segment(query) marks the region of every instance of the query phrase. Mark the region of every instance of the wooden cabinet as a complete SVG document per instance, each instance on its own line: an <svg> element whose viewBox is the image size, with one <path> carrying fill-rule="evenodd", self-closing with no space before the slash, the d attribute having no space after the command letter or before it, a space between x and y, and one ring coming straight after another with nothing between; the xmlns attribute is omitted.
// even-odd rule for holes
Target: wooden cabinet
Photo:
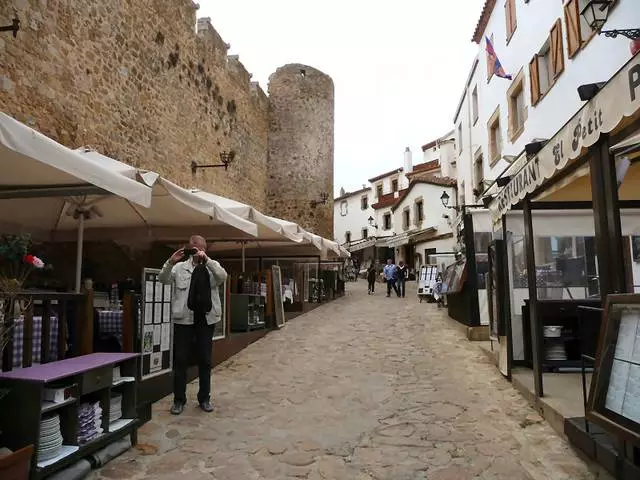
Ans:
<svg viewBox="0 0 640 480"><path fill-rule="evenodd" d="M246 294L231 294L230 308L231 322L231 332L247 332L266 328L265 313L266 315L266 298L260 295Z"/></svg>
<svg viewBox="0 0 640 480"><path fill-rule="evenodd" d="M7 372L0 374L0 388L9 392L0 402L0 443L15 451L32 445L34 449L31 465L30 479L44 478L128 435L134 439L139 422L136 414L137 370L138 354L97 353ZM50 421L59 422L63 445L55 457L45 460L39 458L40 444L45 423ZM80 432L82 404L98 404L102 411L100 427L104 430L83 444ZM56 401L48 401L45 394L53 389L65 391ZM109 415L116 409L116 414Z"/></svg>

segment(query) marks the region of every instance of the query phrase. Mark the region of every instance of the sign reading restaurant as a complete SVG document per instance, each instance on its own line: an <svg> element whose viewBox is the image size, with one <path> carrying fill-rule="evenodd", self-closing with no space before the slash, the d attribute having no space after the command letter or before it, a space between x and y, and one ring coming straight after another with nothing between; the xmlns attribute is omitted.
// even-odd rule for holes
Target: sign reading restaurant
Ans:
<svg viewBox="0 0 640 480"><path fill-rule="evenodd" d="M640 107L640 54L638 54L609 81L597 95L591 100L541 149L537 156L532 159L512 177L511 181L500 191L490 205L493 223L496 224L509 209L534 191L557 172L565 168L569 162L581 156L582 150L595 144L603 133L608 133L615 129L622 119L635 113Z"/></svg>

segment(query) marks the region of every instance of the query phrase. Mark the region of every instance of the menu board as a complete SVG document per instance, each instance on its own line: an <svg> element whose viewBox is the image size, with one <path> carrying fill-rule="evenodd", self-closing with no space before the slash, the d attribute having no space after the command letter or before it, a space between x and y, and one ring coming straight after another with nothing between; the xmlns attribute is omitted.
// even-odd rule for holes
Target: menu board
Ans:
<svg viewBox="0 0 640 480"><path fill-rule="evenodd" d="M605 407L609 410L636 423L640 424L640 306L624 306L620 312L620 320L617 339L613 355L613 361L606 394Z"/></svg>
<svg viewBox="0 0 640 480"><path fill-rule="evenodd" d="M173 341L173 328L171 320L171 299L172 289L171 285L164 285L158 279L159 269L144 268L143 272L142 293L141 352L142 356L141 367L141 375L142 379L171 371L172 367Z"/></svg>

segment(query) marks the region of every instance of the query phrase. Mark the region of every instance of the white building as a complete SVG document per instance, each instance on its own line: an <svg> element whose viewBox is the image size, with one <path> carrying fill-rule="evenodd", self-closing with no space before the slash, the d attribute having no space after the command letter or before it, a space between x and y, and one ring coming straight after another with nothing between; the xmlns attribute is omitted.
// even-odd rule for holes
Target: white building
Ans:
<svg viewBox="0 0 640 480"><path fill-rule="evenodd" d="M499 0L486 0L472 40L478 44L478 53L473 63L454 117L457 157L458 200L462 205L479 204L483 198L498 191L493 181L499 176L514 173L526 162L525 146L551 138L584 104L576 89L581 85L607 81L631 58L630 41L622 36L614 39L594 33L580 13L588 0ZM536 260L542 263L553 260L560 251L582 256L594 234L593 226L564 217L564 228L554 235L546 229L536 239ZM640 25L640 3L636 0L615 0L612 4L605 29L628 28ZM484 254L492 237L492 224L488 210L472 209L475 235L476 251ZM511 275L517 278L523 246L520 233L514 231L510 246ZM486 50L488 37L491 41L496 54L505 72L512 75L513 80L495 76L493 65ZM485 290L479 294L481 323L489 323ZM520 300L511 303L515 311L520 308ZM506 223L519 230L516 219Z"/></svg>
<svg viewBox="0 0 640 480"><path fill-rule="evenodd" d="M431 164L431 162L437 162L438 168L435 172L429 172L440 176L453 178L457 178L457 171L456 167L457 157L455 132L452 130L443 136L428 143L422 146L423 156L423 164Z"/></svg>
<svg viewBox="0 0 640 480"><path fill-rule="evenodd" d="M629 40L623 37L613 39L594 34L579 13L588 0L547 0L539 1L517 0L487 0L472 39L479 45L479 52L473 64L454 118L458 155L458 171L459 195L469 203L478 198L473 192L479 185L491 183L512 161L523 153L525 145L539 139L549 139L583 104L577 93L577 87L583 84L606 81L631 58ZM609 14L607 25L611 28L622 28L640 24L640 8L637 0L616 0ZM513 81L495 76L486 51L486 38L491 39L497 56L505 71L513 76Z"/></svg>
<svg viewBox="0 0 640 480"><path fill-rule="evenodd" d="M364 185L362 189L352 192L341 192L340 196L334 199L334 238L336 242L342 245L360 241L369 237L370 229L370 222L367 220L375 213L371 206L373 202L373 197L371 193L371 188Z"/></svg>
<svg viewBox="0 0 640 480"><path fill-rule="evenodd" d="M455 165L451 165L455 148L451 133L433 142L435 149L429 148L429 160L414 167L410 148L405 149L403 166L373 177L368 180L370 186L351 193L343 192L334 202L334 235L337 241L349 249L354 257L358 257L364 267L372 260L383 262L388 258L406 262L412 270L429 261L428 255L438 253L451 253L455 242L451 229L452 211L443 207L440 198L445 190L452 199L452 205L456 205L456 182L454 178L443 177L442 172L455 171Z"/></svg>

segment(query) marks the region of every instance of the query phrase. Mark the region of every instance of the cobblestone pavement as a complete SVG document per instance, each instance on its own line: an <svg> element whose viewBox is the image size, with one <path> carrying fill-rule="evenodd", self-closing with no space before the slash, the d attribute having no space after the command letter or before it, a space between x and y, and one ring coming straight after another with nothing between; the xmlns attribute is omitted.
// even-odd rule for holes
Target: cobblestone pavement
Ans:
<svg viewBox="0 0 640 480"><path fill-rule="evenodd" d="M450 480L480 479L485 480L573 480L597 478L553 430L500 375L475 344L468 342L459 328L436 306L417 302L414 288L408 288L408 299L385 298L381 287L375 296L367 296L365 281L349 284L347 296L295 319L280 331L268 335L216 369L213 376L216 410L214 414L201 413L195 406L196 385L189 386L190 403L181 417L169 416L170 397L154 406L154 420L141 429L138 447L107 464L93 479L152 479L225 480L307 478L311 480L329 479Z"/></svg>

